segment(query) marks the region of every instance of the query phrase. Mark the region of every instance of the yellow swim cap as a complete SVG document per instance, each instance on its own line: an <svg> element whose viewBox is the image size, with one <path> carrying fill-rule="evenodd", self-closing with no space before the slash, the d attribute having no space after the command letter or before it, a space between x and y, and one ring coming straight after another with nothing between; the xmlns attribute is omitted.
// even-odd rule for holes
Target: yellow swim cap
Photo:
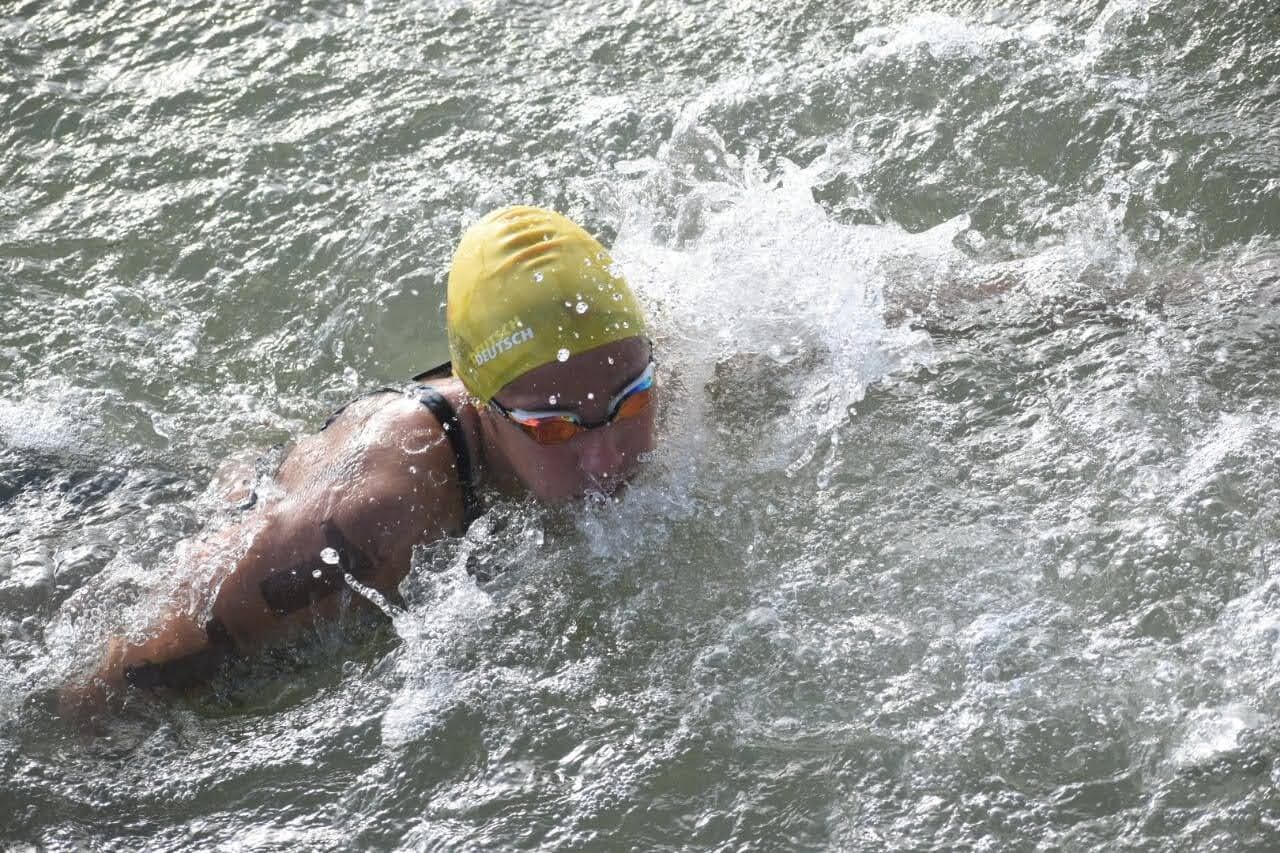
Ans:
<svg viewBox="0 0 1280 853"><path fill-rule="evenodd" d="M468 229L459 243L449 274L447 294L447 329L454 372L473 395L487 402L505 385L532 369L608 343L645 333L642 312L626 281L614 272L612 259L600 243L574 222L555 212L534 207L516 206L494 211Z"/></svg>

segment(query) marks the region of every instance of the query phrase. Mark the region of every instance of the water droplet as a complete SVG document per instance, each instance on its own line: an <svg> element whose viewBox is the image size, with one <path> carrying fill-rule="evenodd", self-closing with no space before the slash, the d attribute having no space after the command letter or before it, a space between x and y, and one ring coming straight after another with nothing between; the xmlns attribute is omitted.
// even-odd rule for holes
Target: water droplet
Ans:
<svg viewBox="0 0 1280 853"><path fill-rule="evenodd" d="M622 297L620 293L615 292L611 298L615 301L620 301Z"/></svg>
<svg viewBox="0 0 1280 853"><path fill-rule="evenodd" d="M320 553L321 560L328 565L337 565L340 560L338 552L333 547L325 547Z"/></svg>
<svg viewBox="0 0 1280 853"><path fill-rule="evenodd" d="M612 365L615 363L615 359L613 357L609 357L607 358L608 364Z"/></svg>
<svg viewBox="0 0 1280 853"><path fill-rule="evenodd" d="M594 398L594 393L590 392L589 391L585 397L589 400L593 400Z"/></svg>
<svg viewBox="0 0 1280 853"><path fill-rule="evenodd" d="M576 304L575 309L578 314L585 314L589 307L587 303L583 301L580 301Z"/></svg>
<svg viewBox="0 0 1280 853"><path fill-rule="evenodd" d="M548 396L548 404L555 405L558 401L558 395L553 395Z"/></svg>
<svg viewBox="0 0 1280 853"><path fill-rule="evenodd" d="M322 577L322 572L319 568L312 571L312 577L318 579Z"/></svg>
<svg viewBox="0 0 1280 853"><path fill-rule="evenodd" d="M539 283L543 281L545 275L539 271L533 274L534 281Z"/></svg>
<svg viewBox="0 0 1280 853"><path fill-rule="evenodd" d="M560 348L557 353L557 360L561 362L567 361L570 356L570 351L566 348Z"/></svg>

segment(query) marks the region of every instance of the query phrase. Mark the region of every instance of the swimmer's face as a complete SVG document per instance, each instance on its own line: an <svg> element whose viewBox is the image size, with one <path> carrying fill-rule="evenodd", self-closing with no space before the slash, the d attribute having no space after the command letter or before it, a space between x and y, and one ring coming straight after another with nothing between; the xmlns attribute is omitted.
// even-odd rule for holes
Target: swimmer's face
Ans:
<svg viewBox="0 0 1280 853"><path fill-rule="evenodd" d="M654 448L656 398L632 413L640 397L620 405L624 415L604 425L580 431L559 445L538 443L526 430L491 406L487 410L497 448L521 482L539 498L554 500L580 496L591 492L612 493L635 471L645 454ZM529 413L574 413L583 424L600 424L609 418L611 406L622 392L638 387L650 363L651 347L646 338L632 337L533 369L502 388L493 400L499 407L519 417Z"/></svg>

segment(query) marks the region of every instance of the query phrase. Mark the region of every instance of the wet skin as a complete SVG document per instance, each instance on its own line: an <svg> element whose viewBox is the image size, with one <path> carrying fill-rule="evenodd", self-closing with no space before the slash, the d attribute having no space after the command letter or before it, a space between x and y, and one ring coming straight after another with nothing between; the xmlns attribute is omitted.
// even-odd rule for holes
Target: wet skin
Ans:
<svg viewBox="0 0 1280 853"><path fill-rule="evenodd" d="M546 446L538 444L507 418L486 405L480 414L487 459L497 468L514 476L515 488L524 488L543 500L562 500L593 492L610 493L618 487L654 446L654 406L647 407L640 415L581 432L563 444ZM576 412L585 424L604 422L614 395L644 371L652 354L647 340L631 338L578 355L563 363L555 362L538 367L505 386L494 398L506 408L531 411L560 410Z"/></svg>
<svg viewBox="0 0 1280 853"><path fill-rule="evenodd" d="M319 621L335 618L343 606L372 607L361 595L339 595L345 573L396 601L399 582L408 574L414 547L463 530L464 516L454 454L441 426L421 402L387 393L355 401L325 430L300 440L282 463L275 479L282 494L221 529L178 546L172 605L150 627L143 642L112 639L92 675L65 687L60 698L64 714L97 712L131 690L195 686L207 680L229 656L247 656L296 637ZM491 406L473 400L455 378L431 382L458 411L477 478L507 494L530 493L544 500L562 501L593 492L611 493L631 475L654 444L654 405L635 416L582 432L560 445L542 446ZM648 341L636 336L536 368L504 387L495 398L507 408L574 411L588 424L605 420L612 398L645 369L651 355Z"/></svg>

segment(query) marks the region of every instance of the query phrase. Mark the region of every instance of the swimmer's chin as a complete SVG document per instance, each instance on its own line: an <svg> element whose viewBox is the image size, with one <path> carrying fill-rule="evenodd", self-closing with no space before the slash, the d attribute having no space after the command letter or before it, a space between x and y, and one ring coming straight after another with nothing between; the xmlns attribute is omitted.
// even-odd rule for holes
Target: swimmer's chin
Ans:
<svg viewBox="0 0 1280 853"><path fill-rule="evenodd" d="M594 478L575 490L554 496L543 496L543 500L549 503L563 505L593 504L604 503L619 500L625 493L632 475L624 478Z"/></svg>
<svg viewBox="0 0 1280 853"><path fill-rule="evenodd" d="M582 493L578 499L585 503L606 503L620 500L627 490L628 482L620 480L615 482L607 489L601 489L593 488Z"/></svg>
<svg viewBox="0 0 1280 853"><path fill-rule="evenodd" d="M593 475L583 472L571 483L557 482L526 483L527 493L531 493L538 500L551 505L572 505L587 502L597 502L620 499L624 496L631 483L641 477L651 467L640 463L646 462L654 455L647 451L636 463L628 466L621 473Z"/></svg>
<svg viewBox="0 0 1280 853"><path fill-rule="evenodd" d="M568 493L552 497L542 497L543 502L552 505L570 507L588 504L602 504L619 500L626 490L626 483L618 482L606 489L594 485Z"/></svg>

